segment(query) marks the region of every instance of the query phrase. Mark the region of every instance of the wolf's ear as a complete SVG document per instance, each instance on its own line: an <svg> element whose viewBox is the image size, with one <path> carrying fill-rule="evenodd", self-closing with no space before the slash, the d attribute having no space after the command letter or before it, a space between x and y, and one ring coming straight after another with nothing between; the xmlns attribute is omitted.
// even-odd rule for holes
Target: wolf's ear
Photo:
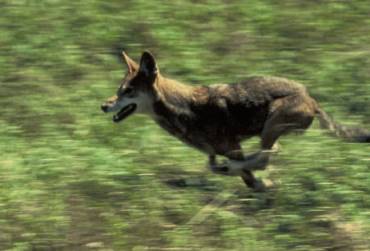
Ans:
<svg viewBox="0 0 370 251"><path fill-rule="evenodd" d="M139 65L127 55L125 51L122 51L122 53L123 59L126 64L128 72L131 73L132 73L138 70L139 69Z"/></svg>
<svg viewBox="0 0 370 251"><path fill-rule="evenodd" d="M141 72L145 74L147 76L154 76L158 74L159 72L154 56L148 51L144 51L141 58L139 72Z"/></svg>

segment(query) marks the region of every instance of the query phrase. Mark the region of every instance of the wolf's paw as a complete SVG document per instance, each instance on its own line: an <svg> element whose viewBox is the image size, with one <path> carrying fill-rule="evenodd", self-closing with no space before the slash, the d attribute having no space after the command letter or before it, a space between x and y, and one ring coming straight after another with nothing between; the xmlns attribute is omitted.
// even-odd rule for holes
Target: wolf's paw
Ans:
<svg viewBox="0 0 370 251"><path fill-rule="evenodd" d="M266 192L267 188L266 184L260 179L256 179L252 188L254 192Z"/></svg>
<svg viewBox="0 0 370 251"><path fill-rule="evenodd" d="M213 172L218 174L227 175L228 175L230 169L227 165L227 163L222 163L224 164L219 164L209 165L209 169Z"/></svg>
<svg viewBox="0 0 370 251"><path fill-rule="evenodd" d="M230 160L226 160L221 164L219 164L211 166L211 170L216 173L224 175L233 176L240 176L243 171L243 167L239 161Z"/></svg>
<svg viewBox="0 0 370 251"><path fill-rule="evenodd" d="M232 166L230 161L224 161L223 163L219 164L217 164L209 165L209 169L213 172L217 174L225 175L230 176L235 176L240 175L241 169L236 169L233 165Z"/></svg>

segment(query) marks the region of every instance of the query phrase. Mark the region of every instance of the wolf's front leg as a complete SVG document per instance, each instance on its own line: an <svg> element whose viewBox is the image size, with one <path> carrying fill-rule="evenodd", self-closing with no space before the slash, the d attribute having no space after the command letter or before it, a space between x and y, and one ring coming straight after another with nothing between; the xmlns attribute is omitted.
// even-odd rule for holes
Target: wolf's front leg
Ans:
<svg viewBox="0 0 370 251"><path fill-rule="evenodd" d="M241 175L242 170L241 169L237 169L233 167L230 166L230 161L224 161L221 163L217 163L215 154L208 157L210 158L209 159L208 167L213 173L229 176L237 176Z"/></svg>
<svg viewBox="0 0 370 251"><path fill-rule="evenodd" d="M232 175L228 173L229 169L229 168L225 162L220 164L217 163L216 156L214 155L210 155L209 158L208 167L212 172L223 175Z"/></svg>
<svg viewBox="0 0 370 251"><path fill-rule="evenodd" d="M245 171L264 170L269 162L269 158L272 152L270 151L260 151L256 153L246 156L243 155L241 151L233 151L227 154L228 160L220 164L216 160L216 156L210 156L209 162L209 166L212 171L219 174L231 176L237 176L241 175Z"/></svg>

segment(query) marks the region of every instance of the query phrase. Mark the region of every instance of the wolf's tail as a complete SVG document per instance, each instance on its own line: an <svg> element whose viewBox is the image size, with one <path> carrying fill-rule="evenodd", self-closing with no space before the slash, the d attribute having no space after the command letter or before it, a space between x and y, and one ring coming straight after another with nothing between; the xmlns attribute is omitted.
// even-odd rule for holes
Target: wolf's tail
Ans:
<svg viewBox="0 0 370 251"><path fill-rule="evenodd" d="M359 128L349 128L345 126L341 125L333 120L328 114L317 105L316 111L317 117L318 118L320 123L320 127L324 129L328 129L330 132L336 136L352 142L366 143L370 143L370 131L365 129Z"/></svg>

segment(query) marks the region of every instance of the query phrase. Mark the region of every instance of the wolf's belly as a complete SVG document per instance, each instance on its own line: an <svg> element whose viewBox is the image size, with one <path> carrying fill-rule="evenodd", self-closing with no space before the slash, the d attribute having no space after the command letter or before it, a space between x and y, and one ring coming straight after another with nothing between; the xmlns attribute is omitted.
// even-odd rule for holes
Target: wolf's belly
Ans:
<svg viewBox="0 0 370 251"><path fill-rule="evenodd" d="M231 150L233 150L238 143L243 140L260 134L264 124L258 125L243 125L239 124L231 125L227 125L227 120L222 124L214 124L205 122L201 124L194 123L183 123L183 121L177 119L173 120L160 119L155 121L164 129L173 136L177 138L184 143L201 151L208 154L224 154Z"/></svg>

